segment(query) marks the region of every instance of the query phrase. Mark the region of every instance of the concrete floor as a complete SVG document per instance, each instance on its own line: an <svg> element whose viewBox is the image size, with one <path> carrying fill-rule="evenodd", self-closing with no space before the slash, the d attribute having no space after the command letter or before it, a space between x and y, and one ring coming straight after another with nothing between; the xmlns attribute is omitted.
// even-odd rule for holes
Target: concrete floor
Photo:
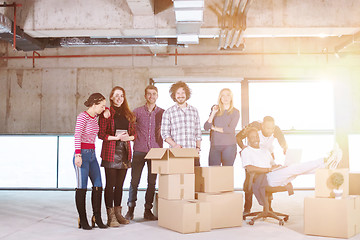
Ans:
<svg viewBox="0 0 360 240"><path fill-rule="evenodd" d="M330 239L323 237L308 236L303 234L303 198L306 196L314 196L314 191L296 191L294 195L289 197L284 193L279 193L274 196L273 208L278 211L290 214L290 220L283 226L279 226L275 221L269 220L256 222L254 226L250 226L244 222L243 227L212 230L211 232L188 234L182 234L162 228L157 225L157 221L146 221L142 220L144 192L139 192L138 206L135 212L135 219L128 225L117 228L105 229L96 229L89 231L81 230L77 228L77 214L74 203L74 191L6 191L0 191L0 240L34 239L38 240L45 239L68 239L66 240L79 239L93 240L118 238L125 239L144 239L148 240L155 239L198 239L200 240L219 239L289 239L293 240L300 239ZM90 192L88 192L87 201L88 218L90 219L91 208L90 201ZM123 204L124 207L128 196L128 192L124 191ZM105 206L103 207L102 214L104 222L106 219ZM258 205L254 205L253 210L261 209ZM360 239L360 235L358 235L350 239ZM126 214L126 207L122 212Z"/></svg>

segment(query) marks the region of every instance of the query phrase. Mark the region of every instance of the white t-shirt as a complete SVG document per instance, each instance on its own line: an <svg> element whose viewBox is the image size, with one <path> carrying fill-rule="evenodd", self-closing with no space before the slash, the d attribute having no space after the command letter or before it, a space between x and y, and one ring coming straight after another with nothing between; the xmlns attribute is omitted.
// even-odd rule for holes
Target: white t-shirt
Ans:
<svg viewBox="0 0 360 240"><path fill-rule="evenodd" d="M267 149L261 148L258 149L247 146L241 153L242 165L244 168L249 165L250 165L262 168L270 168L273 159L270 152Z"/></svg>
<svg viewBox="0 0 360 240"><path fill-rule="evenodd" d="M271 133L271 136L267 137L264 136L261 130L258 131L258 132L260 140L260 148L262 148L266 149L272 153L273 151L273 144L275 138L273 133L272 135Z"/></svg>

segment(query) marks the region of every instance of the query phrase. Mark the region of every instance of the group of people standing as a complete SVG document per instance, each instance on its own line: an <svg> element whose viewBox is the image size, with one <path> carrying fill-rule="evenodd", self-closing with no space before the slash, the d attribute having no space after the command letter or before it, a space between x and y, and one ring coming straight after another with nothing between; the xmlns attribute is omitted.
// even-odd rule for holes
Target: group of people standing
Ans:
<svg viewBox="0 0 360 240"><path fill-rule="evenodd" d="M163 140L174 148L196 148L200 153L201 147L201 130L199 113L196 108L188 104L187 100L191 97L191 91L186 83L179 81L171 86L169 93L175 104L166 111L155 104L158 97L158 89L152 85L145 87L145 96L146 104L131 111L128 105L125 90L117 85L112 89L109 96L110 108L105 108L106 102L105 97L99 93L92 94L84 104L88 109L78 115L75 130L75 153L73 161L77 178L77 184L75 200L79 216L79 228L90 229L96 225L100 228L116 227L122 224L128 224L134 217L134 211L136 204L138 187L143 169L146 162L148 170L147 187L145 198L144 218L148 220L157 220L152 211L157 174L151 174L151 161L144 158L151 148L163 148ZM211 130L211 147L209 161L209 165L233 165L236 155L236 149L235 128L239 119L239 112L233 105L233 97L230 89L222 89L219 95L218 104L212 107L209 118L204 125L205 130ZM104 167L106 182L104 192L104 196L108 219L107 224L104 224L101 218L101 198L103 189L99 166L95 154L95 140L97 135L103 142L101 154L101 167ZM122 214L122 203L123 184L129 167L131 170L131 181L127 205L128 210L124 218ZM93 215L91 219L92 227L88 223L85 205L88 177L93 185L92 197ZM195 165L200 165L199 159L196 159ZM134 141L132 152L130 141Z"/></svg>
<svg viewBox="0 0 360 240"><path fill-rule="evenodd" d="M134 217L134 210L136 206L138 187L143 169L146 162L148 171L144 210L144 218L148 220L157 220L152 212L157 174L151 174L151 161L144 158L151 148L163 148L163 140L173 148L196 148L200 153L201 149L201 130L199 113L196 108L186 102L191 96L191 91L186 83L179 81L172 85L169 92L175 104L166 111L155 104L158 97L158 89L151 84L145 88L145 104L131 111L128 105L125 90L117 85L110 91L110 108L105 108L106 102L105 97L99 93L92 94L84 104L88 109L78 115L75 130L75 152L73 161L76 173L77 181L75 200L79 216L79 228L90 229L96 225L100 228L117 227L121 224L128 224ZM255 130L261 146L268 150L274 160L272 143L276 137L285 154L288 148L284 136L279 127L276 126L272 117L265 117L263 122L254 122L235 135L235 129L239 121L240 111L234 107L231 89L225 88L220 91L217 104L212 107L208 120L204 124L204 130L210 130L210 139L209 166L233 166L237 152L237 143L242 150L246 148L243 142L250 132ZM103 142L101 154L102 161L101 165L105 170L106 181L104 195L108 219L106 226L101 219L101 210L102 182L100 172L100 168L95 155L95 140L97 135ZM122 209L121 205L124 181L129 167L131 170L131 181L127 205L128 210L124 218L122 215ZM92 226L88 223L85 207L87 186L89 176L93 186L91 201L93 209ZM245 192L245 212L249 212L252 204L252 192ZM244 184L244 190L248 189L249 180L248 169L244 166L247 172ZM200 166L199 159L195 159L195 165ZM130 141L134 141L132 152Z"/></svg>
<svg viewBox="0 0 360 240"><path fill-rule="evenodd" d="M92 229L96 224L100 228L117 227L121 224L128 224L129 220L133 219L138 186L143 168L146 161L148 166L148 184L144 215L144 219L153 220L158 219L151 213L155 190L156 174L151 174L151 162L143 158L151 148L162 148L163 142L160 133L161 121L164 110L156 106L157 94L157 88L149 84L145 90L146 104L131 111L128 105L125 91L122 87L116 86L110 91L110 108L105 108L106 102L105 97L99 93L92 94L84 104L88 109L78 115L75 130L75 153L73 161L77 178L77 185L75 197L76 206L79 214L78 227L87 230ZM104 195L108 219L106 226L101 219L101 208L102 184L100 169L95 153L95 140L97 135L103 142L101 154L101 165L105 170L106 181ZM128 204L128 213L123 218L121 206L124 182L128 168L132 168L132 176ZM85 204L88 177L93 185L92 197L93 217L91 218L92 226L88 223ZM134 152L133 157L130 141L134 141Z"/></svg>

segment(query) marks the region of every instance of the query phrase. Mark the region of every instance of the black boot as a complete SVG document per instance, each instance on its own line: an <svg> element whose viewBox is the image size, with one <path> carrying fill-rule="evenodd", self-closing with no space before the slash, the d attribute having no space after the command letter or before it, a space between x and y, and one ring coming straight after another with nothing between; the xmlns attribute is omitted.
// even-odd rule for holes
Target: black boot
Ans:
<svg viewBox="0 0 360 240"><path fill-rule="evenodd" d="M101 205L102 191L102 187L93 187L92 194L92 199L91 197L92 203L93 212L92 223L92 227L95 227L95 223L97 224L99 228L105 228L109 227L105 225L102 220L101 215Z"/></svg>
<svg viewBox="0 0 360 240"><path fill-rule="evenodd" d="M136 207L128 207L128 211L125 216L125 219L130 220L132 220L134 217L134 208Z"/></svg>
<svg viewBox="0 0 360 240"><path fill-rule="evenodd" d="M159 219L155 216L153 214L151 210L152 209L145 209L144 214L144 219L154 221L152 220L157 220Z"/></svg>
<svg viewBox="0 0 360 240"><path fill-rule="evenodd" d="M78 227L84 229L84 230L88 230L92 229L89 225L87 218L85 203L86 201L86 193L87 189L76 189L75 198L76 206L79 216L78 223Z"/></svg>

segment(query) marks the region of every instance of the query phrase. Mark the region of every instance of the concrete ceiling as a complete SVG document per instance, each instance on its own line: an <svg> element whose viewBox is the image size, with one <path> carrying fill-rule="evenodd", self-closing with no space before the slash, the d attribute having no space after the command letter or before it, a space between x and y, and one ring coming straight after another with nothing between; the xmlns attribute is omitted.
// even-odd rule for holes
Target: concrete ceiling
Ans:
<svg viewBox="0 0 360 240"><path fill-rule="evenodd" d="M17 25L29 35L35 38L89 37L98 38L177 38L176 23L172 0L107 0L101 1L93 0L19 0L15 2L23 5L17 8ZM343 45L350 45L358 41L354 37L360 30L360 0L352 0L253 0L247 14L246 28L243 37L246 41L257 38L286 38L290 41L300 38L317 40L328 36L332 38L334 48ZM222 13L225 0L205 0L204 15L204 20L201 26L199 34L200 39L218 39L222 25ZM1 13L13 20L13 8L0 8ZM247 0L233 0L239 3Z"/></svg>

